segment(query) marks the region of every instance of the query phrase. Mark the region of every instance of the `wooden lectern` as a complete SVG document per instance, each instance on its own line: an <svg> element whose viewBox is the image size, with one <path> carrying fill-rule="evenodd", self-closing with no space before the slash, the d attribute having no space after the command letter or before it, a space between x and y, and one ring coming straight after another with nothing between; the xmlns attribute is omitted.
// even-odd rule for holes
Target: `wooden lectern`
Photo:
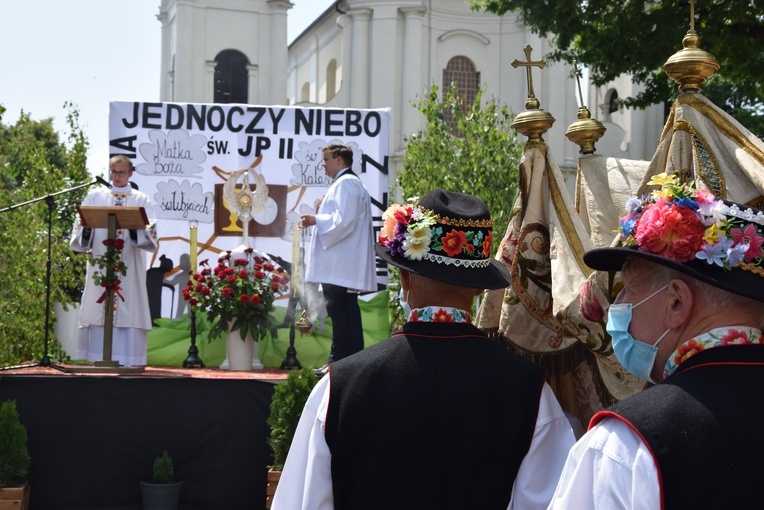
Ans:
<svg viewBox="0 0 764 510"><path fill-rule="evenodd" d="M86 206L76 205L83 228L108 228L108 238L115 239L117 229L138 229L143 230L149 223L144 207L110 206ZM120 367L120 371L126 370L133 371L142 371L142 367L138 367L127 369L119 366L118 362L112 360L113 314L113 294L109 294L104 304L105 309L104 330L103 361L98 361L94 363L97 368L114 369ZM128 266L128 271L132 270Z"/></svg>

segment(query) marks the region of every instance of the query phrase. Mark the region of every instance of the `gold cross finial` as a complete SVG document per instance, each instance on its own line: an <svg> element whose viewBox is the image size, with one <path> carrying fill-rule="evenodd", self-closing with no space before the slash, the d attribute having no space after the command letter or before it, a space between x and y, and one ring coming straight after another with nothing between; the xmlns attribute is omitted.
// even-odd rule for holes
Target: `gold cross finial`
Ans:
<svg viewBox="0 0 764 510"><path fill-rule="evenodd" d="M578 67L578 63L575 58L573 61L574 72L577 84L577 88L579 96L580 102L580 106L583 107L585 106L584 100L581 87L580 76Z"/></svg>
<svg viewBox="0 0 764 510"><path fill-rule="evenodd" d="M691 8L690 30L690 31L694 32L695 31L694 26L694 12L695 4L696 0L690 0Z"/></svg>
<svg viewBox="0 0 764 510"><path fill-rule="evenodd" d="M511 63L512 67L516 68L521 66L526 67L528 90L528 98L536 99L533 88L532 75L532 67L535 66L541 69L546 68L546 64L545 60L533 61L531 59L532 46L526 45L523 50L526 56L526 61L522 62L516 59Z"/></svg>

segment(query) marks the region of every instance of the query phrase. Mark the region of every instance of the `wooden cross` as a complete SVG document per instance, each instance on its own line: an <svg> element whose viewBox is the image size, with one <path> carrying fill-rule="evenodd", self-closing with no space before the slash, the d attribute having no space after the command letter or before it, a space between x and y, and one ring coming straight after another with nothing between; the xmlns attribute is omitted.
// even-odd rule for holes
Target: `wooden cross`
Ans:
<svg viewBox="0 0 764 510"><path fill-rule="evenodd" d="M512 67L516 68L521 66L526 67L528 90L528 98L535 98L532 79L532 67L535 66L541 69L546 68L546 64L545 60L533 61L531 59L532 46L526 45L523 50L526 56L526 61L522 62L516 59L511 63Z"/></svg>

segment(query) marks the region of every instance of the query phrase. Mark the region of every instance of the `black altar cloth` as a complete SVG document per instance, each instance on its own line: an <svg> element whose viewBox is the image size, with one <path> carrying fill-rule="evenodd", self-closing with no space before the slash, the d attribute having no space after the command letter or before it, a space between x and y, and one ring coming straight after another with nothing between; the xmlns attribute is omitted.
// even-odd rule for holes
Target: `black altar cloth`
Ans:
<svg viewBox="0 0 764 510"><path fill-rule="evenodd" d="M203 378L200 372L175 370L160 376L148 369L141 375L96 375L0 373L0 400L15 399L20 417L28 432L28 443L31 460L31 510L141 510L140 481L149 481L154 458L166 450L174 460L176 479L183 482L179 510L247 510L265 507L266 473L272 457L267 442L268 428L266 422L276 377L269 381L242 377L222 375L224 371L204 371L221 377Z"/></svg>

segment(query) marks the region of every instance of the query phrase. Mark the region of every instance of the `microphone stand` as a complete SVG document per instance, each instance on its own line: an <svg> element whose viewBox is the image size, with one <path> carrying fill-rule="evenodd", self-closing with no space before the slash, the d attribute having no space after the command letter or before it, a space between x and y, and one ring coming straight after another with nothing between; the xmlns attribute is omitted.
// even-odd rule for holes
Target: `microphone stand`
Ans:
<svg viewBox="0 0 764 510"><path fill-rule="evenodd" d="M52 225L53 209L56 196L68 193L97 184L101 184L110 187L111 183L100 177L96 177L94 181L40 197L4 208L0 209L0 213L2 213L39 202L44 200L48 206L47 227L47 239L46 284L46 302L45 317L44 350L43 356L38 363L32 364L4 367L1 370L5 370L36 367L37 366L50 367L60 371L66 371L63 367L52 364L48 352L49 343L50 307L50 288L52 257L51 253L52 247Z"/></svg>

